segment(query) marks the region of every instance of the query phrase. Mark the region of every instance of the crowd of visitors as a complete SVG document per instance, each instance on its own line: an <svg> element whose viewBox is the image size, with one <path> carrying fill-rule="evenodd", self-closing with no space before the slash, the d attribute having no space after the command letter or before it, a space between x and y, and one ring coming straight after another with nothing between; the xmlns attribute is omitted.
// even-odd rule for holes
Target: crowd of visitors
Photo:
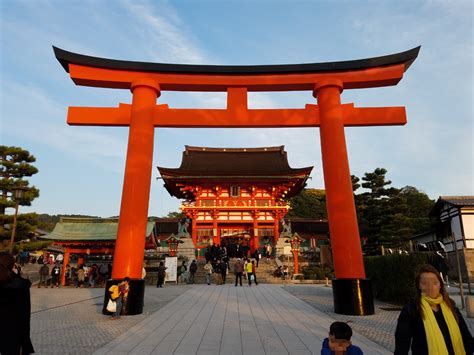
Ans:
<svg viewBox="0 0 474 355"><path fill-rule="evenodd" d="M89 287L91 288L104 286L107 279L111 278L112 264L94 264L90 265L82 264L77 267L67 264L64 270L65 276L65 286L73 286L77 288ZM51 288L55 287L57 288L61 287L62 265L56 261L51 267L46 263L42 264L38 271L39 275L39 281L37 287L41 289L41 286L47 287L49 284Z"/></svg>

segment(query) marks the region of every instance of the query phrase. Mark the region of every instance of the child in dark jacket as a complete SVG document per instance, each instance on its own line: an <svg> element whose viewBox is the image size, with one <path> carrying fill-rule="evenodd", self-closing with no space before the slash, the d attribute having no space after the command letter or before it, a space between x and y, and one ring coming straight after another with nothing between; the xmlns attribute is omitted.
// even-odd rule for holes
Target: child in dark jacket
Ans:
<svg viewBox="0 0 474 355"><path fill-rule="evenodd" d="M344 322L335 322L331 324L329 332L329 338L324 339L321 351L321 355L337 355L341 354L354 355L364 355L361 349L351 343L352 330L348 324Z"/></svg>

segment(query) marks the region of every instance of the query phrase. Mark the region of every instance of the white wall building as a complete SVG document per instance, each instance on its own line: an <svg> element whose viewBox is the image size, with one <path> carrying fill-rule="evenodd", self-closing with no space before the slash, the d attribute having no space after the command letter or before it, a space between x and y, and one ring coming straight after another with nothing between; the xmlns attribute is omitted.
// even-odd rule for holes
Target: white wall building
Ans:
<svg viewBox="0 0 474 355"><path fill-rule="evenodd" d="M436 232L438 239L442 241L446 248L448 255L455 252L455 246L464 260L461 261L461 265L465 263L470 279L474 279L474 196L440 196L438 200L430 213L430 217L440 220Z"/></svg>

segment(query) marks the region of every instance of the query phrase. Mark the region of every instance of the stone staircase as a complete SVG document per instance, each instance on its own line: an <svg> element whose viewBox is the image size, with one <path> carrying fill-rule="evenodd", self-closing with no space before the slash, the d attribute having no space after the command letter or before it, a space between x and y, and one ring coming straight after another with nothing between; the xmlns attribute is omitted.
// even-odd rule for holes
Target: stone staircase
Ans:
<svg viewBox="0 0 474 355"><path fill-rule="evenodd" d="M273 272L277 269L277 265L273 258L268 260L264 258L260 260L258 268L256 269L257 279L258 283L270 283L275 284L282 283L282 278L277 278L272 276ZM198 269L195 276L195 283L202 284L206 283L205 272L203 268L205 264L205 260L198 260ZM226 284L231 284L235 283L235 277L233 272L234 266L236 259L231 259L229 263L230 265L226 279ZM244 277L242 282L247 283Z"/></svg>

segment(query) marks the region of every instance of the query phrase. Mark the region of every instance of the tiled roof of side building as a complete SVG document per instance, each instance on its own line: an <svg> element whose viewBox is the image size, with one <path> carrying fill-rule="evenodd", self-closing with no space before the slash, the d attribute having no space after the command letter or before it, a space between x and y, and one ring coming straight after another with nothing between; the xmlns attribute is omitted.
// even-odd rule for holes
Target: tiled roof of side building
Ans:
<svg viewBox="0 0 474 355"><path fill-rule="evenodd" d="M452 207L457 207L457 208L474 206L474 196L440 196L431 210L429 214L432 217L438 217L441 210L446 204L450 205Z"/></svg>
<svg viewBox="0 0 474 355"><path fill-rule="evenodd" d="M474 196L440 196L439 200L446 202L453 205L460 206L474 206Z"/></svg>
<svg viewBox="0 0 474 355"><path fill-rule="evenodd" d="M51 233L40 237L46 239L50 239L58 241L112 241L117 239L118 219L110 218L105 219L99 218L61 218ZM149 236L153 230L154 226L154 222L148 220L147 225L146 234L144 237Z"/></svg>

